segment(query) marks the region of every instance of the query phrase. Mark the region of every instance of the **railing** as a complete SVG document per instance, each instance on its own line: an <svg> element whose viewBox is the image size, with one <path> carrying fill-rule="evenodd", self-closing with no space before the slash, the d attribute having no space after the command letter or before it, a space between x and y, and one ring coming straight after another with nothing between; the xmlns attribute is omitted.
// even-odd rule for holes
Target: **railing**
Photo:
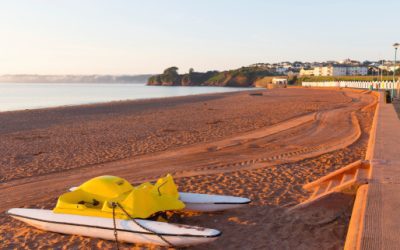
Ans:
<svg viewBox="0 0 400 250"><path fill-rule="evenodd" d="M329 81L325 82L303 82L302 85L304 87L335 87L348 88L369 89L380 89L389 90L393 89L397 90L400 86L400 82L386 81Z"/></svg>

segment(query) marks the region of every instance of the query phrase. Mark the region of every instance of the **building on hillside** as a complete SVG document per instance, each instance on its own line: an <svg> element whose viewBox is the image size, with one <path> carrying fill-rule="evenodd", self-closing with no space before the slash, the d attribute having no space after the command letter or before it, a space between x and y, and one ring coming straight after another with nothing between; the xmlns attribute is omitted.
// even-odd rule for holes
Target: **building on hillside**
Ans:
<svg viewBox="0 0 400 250"><path fill-rule="evenodd" d="M358 61L350 59L346 59L338 62L340 63L339 64L345 65L358 66L362 64Z"/></svg>
<svg viewBox="0 0 400 250"><path fill-rule="evenodd" d="M306 69L302 68L300 71L299 75L302 76L314 76L314 69Z"/></svg>
<svg viewBox="0 0 400 250"><path fill-rule="evenodd" d="M350 66L348 67L347 68L347 75L367 75L368 73L368 67L366 66Z"/></svg>
<svg viewBox="0 0 400 250"><path fill-rule="evenodd" d="M336 76L357 75L367 75L368 73L368 67L364 66L341 65L340 65L328 65L330 66L326 66L314 67L314 68L311 73L311 70L304 70L300 71L300 75L304 75L323 76Z"/></svg>
<svg viewBox="0 0 400 250"><path fill-rule="evenodd" d="M275 70L278 74L282 74L283 75L287 73L288 69L289 68L281 67L276 67Z"/></svg>
<svg viewBox="0 0 400 250"><path fill-rule="evenodd" d="M381 71L379 67L373 66L369 66L368 69L368 75L379 75Z"/></svg>
<svg viewBox="0 0 400 250"><path fill-rule="evenodd" d="M394 68L394 65L382 65L378 67L380 68L380 69L384 71L394 72L393 71L395 68L396 72L400 67L399 65L396 65Z"/></svg>

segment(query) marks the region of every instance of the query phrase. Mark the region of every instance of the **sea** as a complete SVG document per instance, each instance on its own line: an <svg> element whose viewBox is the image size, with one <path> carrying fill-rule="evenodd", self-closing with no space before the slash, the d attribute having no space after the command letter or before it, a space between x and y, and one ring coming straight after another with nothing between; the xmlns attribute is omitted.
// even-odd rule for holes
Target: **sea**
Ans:
<svg viewBox="0 0 400 250"><path fill-rule="evenodd" d="M238 91L249 90L249 88L217 87L200 86L196 87L192 86L189 87L177 86L172 87L168 86L147 86L145 83L141 84L126 83L122 84L112 83L0 83L0 112L9 111L45 108L50 107L67 106L83 104L88 104L108 102L113 101L170 97L212 93L231 92Z"/></svg>

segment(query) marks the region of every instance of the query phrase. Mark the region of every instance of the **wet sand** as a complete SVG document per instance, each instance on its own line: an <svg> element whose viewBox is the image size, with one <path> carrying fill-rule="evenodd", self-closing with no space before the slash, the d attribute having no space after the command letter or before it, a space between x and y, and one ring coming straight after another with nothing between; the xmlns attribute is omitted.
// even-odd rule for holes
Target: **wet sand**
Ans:
<svg viewBox="0 0 400 250"><path fill-rule="evenodd" d="M223 231L223 236L212 244L196 247L196 249L242 248L259 249L271 248L278 249L298 248L303 249L340 248L343 244L351 209L351 201L340 214L328 223L322 218L315 220L296 214L289 215L284 211L286 207L302 201L307 197L301 186L347 164L364 157L373 113L373 108L361 109L374 101L371 95L337 90L293 89L279 89L271 91L264 91L262 96L251 96L247 92L239 93L218 94L94 105L27 111L0 113L0 122L0 167L1 211L18 206L52 208L58 195L68 187L99 174L115 174L134 182L153 179L170 171L177 177L176 181L182 191L238 195L250 197L254 201L248 209L241 209L215 214L180 214L173 217L172 221L215 228ZM0 238L6 248L110 248L114 246L113 242L39 231L2 215L0 219ZM186 157L174 164L173 152L183 152ZM207 162L204 157L212 154L216 162ZM19 198L31 189L29 197ZM131 243L123 247L133 247ZM55 186L49 190L48 185Z"/></svg>

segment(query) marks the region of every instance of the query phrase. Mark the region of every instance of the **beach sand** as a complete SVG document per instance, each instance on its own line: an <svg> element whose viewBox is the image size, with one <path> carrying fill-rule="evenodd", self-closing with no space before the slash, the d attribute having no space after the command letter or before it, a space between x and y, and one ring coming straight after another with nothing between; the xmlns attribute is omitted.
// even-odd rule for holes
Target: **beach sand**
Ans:
<svg viewBox="0 0 400 250"><path fill-rule="evenodd" d="M58 189L40 185L55 178L78 176L80 169L90 173L113 173L136 183L146 179L146 173L141 173L140 164L146 160L162 163L175 160L167 157L165 152L186 152L190 157L170 169L160 165L154 166L148 179L163 175L172 170L181 191L223 194L250 197L254 202L247 208L211 214L178 213L171 218L172 222L215 228L223 231L223 235L216 241L210 244L197 246L192 249L339 249L343 246L352 205L352 197L346 197L337 202L343 203L333 217L329 215L314 217L299 212L288 214L286 209L304 200L310 195L301 189L302 185L357 160L364 158L373 114L373 106L362 110L375 99L369 94L342 90L296 89L263 90L263 96L251 96L248 92L204 95L140 101L134 101L26 111L0 113L0 188L3 192L0 221L0 241L5 249L21 248L38 249L56 248L61 249L102 249L115 247L114 242L40 231L5 216L3 211L14 206L53 208L60 192L75 184L78 180L67 180L55 183ZM205 154L214 154L219 162L209 167L195 164L205 153L196 152L203 147L209 149L212 144L218 145L216 152L210 150ZM247 135L247 141L227 147L220 147L230 138L235 138L239 135ZM33 199L23 199L24 188L34 187L34 183L40 186ZM262 160L256 159L257 150L271 152ZM265 128L277 126L277 132L271 135ZM229 156L234 153L241 155L235 163ZM137 163L137 167L123 165L124 161ZM121 244L121 248L131 248L134 244ZM331 119L342 116L343 124ZM356 116L357 124L352 123L351 112ZM314 114L312 121L300 120ZM312 143L320 143L323 147L311 147ZM329 133L317 133L333 127ZM124 175L131 168L137 172ZM185 165L193 161L193 168ZM150 246L135 246L140 249ZM335 122L337 128L328 122Z"/></svg>

